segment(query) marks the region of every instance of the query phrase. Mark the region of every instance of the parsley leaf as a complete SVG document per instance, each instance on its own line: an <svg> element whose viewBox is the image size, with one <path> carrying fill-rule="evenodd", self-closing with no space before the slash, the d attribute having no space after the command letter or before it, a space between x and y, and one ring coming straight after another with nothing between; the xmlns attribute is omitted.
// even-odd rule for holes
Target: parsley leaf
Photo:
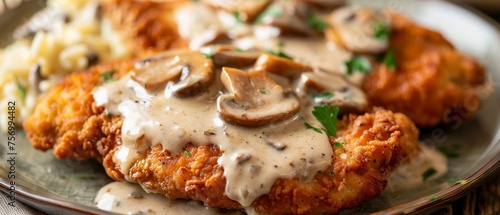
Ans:
<svg viewBox="0 0 500 215"><path fill-rule="evenodd" d="M105 81L106 82L110 82L115 81L117 80L112 77L112 76L116 71L115 69L111 69L106 71L100 75Z"/></svg>
<svg viewBox="0 0 500 215"><path fill-rule="evenodd" d="M397 60L395 55L395 51L393 49L389 49L391 50L387 51L385 55L381 56L379 56L379 60L393 72L397 67Z"/></svg>
<svg viewBox="0 0 500 215"><path fill-rule="evenodd" d="M214 49L210 47L211 48L206 48L201 50L200 52L202 53L205 58L211 58L215 55L215 51Z"/></svg>
<svg viewBox="0 0 500 215"><path fill-rule="evenodd" d="M269 49L266 51L269 52L269 53L279 57L287 58L288 59L292 60L294 59L290 56L286 54L280 50L278 51L277 52Z"/></svg>
<svg viewBox="0 0 500 215"><path fill-rule="evenodd" d="M270 91L266 89L267 90L260 90L260 93L265 94L269 94L270 92Z"/></svg>
<svg viewBox="0 0 500 215"><path fill-rule="evenodd" d="M283 11L279 8L274 6L270 6L262 13L256 18L255 23L257 24L262 23L265 17L271 16L272 17L280 17L283 15Z"/></svg>
<svg viewBox="0 0 500 215"><path fill-rule="evenodd" d="M325 98L327 99L332 98L334 94L330 92L323 92L325 93L321 93L314 95L313 96L314 99L318 99Z"/></svg>
<svg viewBox="0 0 500 215"><path fill-rule="evenodd" d="M189 155L191 154L187 151L184 151L184 155L187 157L191 156Z"/></svg>
<svg viewBox="0 0 500 215"><path fill-rule="evenodd" d="M339 148L344 146L346 144L342 142L335 142L334 144L334 148Z"/></svg>
<svg viewBox="0 0 500 215"><path fill-rule="evenodd" d="M456 180L456 179L452 177L452 179L451 177L448 181L451 183L456 184L462 184L462 185L467 183L467 180L461 179L463 180Z"/></svg>
<svg viewBox="0 0 500 215"><path fill-rule="evenodd" d="M234 16L238 24L239 23L245 23L245 22L242 18L240 14L237 10L234 10L233 12L233 16Z"/></svg>
<svg viewBox="0 0 500 215"><path fill-rule="evenodd" d="M429 200L433 201L436 200L437 200L441 197L438 195L434 195L430 197L429 196Z"/></svg>
<svg viewBox="0 0 500 215"><path fill-rule="evenodd" d="M423 181L426 181L428 178L436 173L437 173L436 169L435 169L431 167L432 168L430 168L423 173L422 174Z"/></svg>
<svg viewBox="0 0 500 215"><path fill-rule="evenodd" d="M350 59L350 60L345 62L345 64L347 68L347 73L348 75L352 75L355 71L366 72L366 73L371 71L372 69L372 67L370 61L366 58L362 56L355 56Z"/></svg>
<svg viewBox="0 0 500 215"><path fill-rule="evenodd" d="M329 174L330 176L334 176L335 174L333 170L330 170Z"/></svg>
<svg viewBox="0 0 500 215"><path fill-rule="evenodd" d="M25 86L24 85L23 86L16 75L15 80L18 92L22 99L24 101L26 97L26 92L27 90Z"/></svg>
<svg viewBox="0 0 500 215"><path fill-rule="evenodd" d="M313 126L306 122L304 124L307 129L311 129L321 134L322 134L322 133L321 129L318 128Z"/></svg>
<svg viewBox="0 0 500 215"><path fill-rule="evenodd" d="M387 41L390 35L390 32L388 27L388 23L384 22L375 22L373 26L374 32L374 37L379 40L382 41Z"/></svg>
<svg viewBox="0 0 500 215"><path fill-rule="evenodd" d="M316 106L314 107L312 113L319 122L325 127L327 135L335 137L336 136L337 128L337 116L339 111L339 107L327 105L325 104L326 105Z"/></svg>
<svg viewBox="0 0 500 215"><path fill-rule="evenodd" d="M325 29L328 28L328 24L325 21L314 15L310 15L307 20L307 24L308 24L310 28L320 31Z"/></svg>

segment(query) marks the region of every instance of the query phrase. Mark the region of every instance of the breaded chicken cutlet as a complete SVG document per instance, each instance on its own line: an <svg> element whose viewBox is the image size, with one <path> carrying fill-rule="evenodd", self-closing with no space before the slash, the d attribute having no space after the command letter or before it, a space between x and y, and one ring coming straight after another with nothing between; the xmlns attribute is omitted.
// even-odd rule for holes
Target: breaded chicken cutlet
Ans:
<svg viewBox="0 0 500 215"><path fill-rule="evenodd" d="M116 160L117 153L123 145L122 128L124 124L124 117L109 114L104 107L96 105L93 94L101 86L107 85L106 81L127 76L129 71L134 71L134 60L94 67L86 72L73 74L65 79L40 100L33 115L25 121L24 128L29 139L35 148L43 150L53 149L54 156L60 158L96 159L102 163L110 177L116 180L128 180L137 182L149 191L159 193L171 199L190 199L203 201L206 206L235 209L243 209L242 205L225 194L227 189L225 171L219 161L224 152L216 143L204 144L189 142L182 147L183 153L174 153L163 148L162 144L153 144L133 162L127 175L122 173L122 164ZM360 115L347 114L337 124L338 130L336 136L326 140L332 149L328 158L327 167L316 174L308 182L298 178L280 178L273 182L269 192L256 198L251 205L258 212L272 214L300 214L335 213L342 209L351 208L379 195L387 184L387 178L398 164L405 161L419 150L417 143L418 131L414 125L406 116L381 109L376 109L372 112ZM310 136L327 134L320 134L302 127ZM283 143L289 146L281 150L291 150L294 146L289 143ZM334 146L342 142L342 147Z"/></svg>

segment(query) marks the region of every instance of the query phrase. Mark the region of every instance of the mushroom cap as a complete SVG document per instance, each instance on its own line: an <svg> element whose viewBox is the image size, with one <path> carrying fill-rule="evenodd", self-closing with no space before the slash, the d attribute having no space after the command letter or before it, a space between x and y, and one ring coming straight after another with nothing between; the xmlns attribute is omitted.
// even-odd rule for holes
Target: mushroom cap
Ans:
<svg viewBox="0 0 500 215"><path fill-rule="evenodd" d="M376 37L376 32L375 28L377 23L384 23L389 31L390 29L390 20L384 13L380 13L370 8L366 8L358 6L347 6L338 9L331 13L328 18L327 21L331 27L325 31L325 36L331 41L343 48L358 54L378 54L388 49L388 40L380 39Z"/></svg>
<svg viewBox="0 0 500 215"><path fill-rule="evenodd" d="M296 114L299 110L300 106L300 102L296 95L291 90L284 90L281 86L277 84L262 70L258 70L247 72L237 69L224 67L221 74L221 80L228 92L218 97L217 102L217 109L222 119L227 122L233 124L250 127L256 127L284 120Z"/></svg>
<svg viewBox="0 0 500 215"><path fill-rule="evenodd" d="M243 51L236 48L236 47L229 45L218 45L213 47L214 51L213 61L216 66L236 67L239 68L250 66L255 63L257 59L262 52L259 50L255 50L255 49Z"/></svg>
<svg viewBox="0 0 500 215"><path fill-rule="evenodd" d="M285 77L290 78L296 78L300 76L303 72L309 72L313 70L310 66L302 64L286 58L280 57L270 54L264 53L258 58L255 64L255 70L262 70Z"/></svg>
<svg viewBox="0 0 500 215"><path fill-rule="evenodd" d="M185 49L180 50L174 50L161 53L141 60L136 62L134 71L132 71L131 76L132 79L141 84L148 90L154 90L166 86L168 82L173 82L169 90L171 90L176 97L184 97L193 96L207 89L214 79L214 71L212 59L206 57L198 51L193 51Z"/></svg>

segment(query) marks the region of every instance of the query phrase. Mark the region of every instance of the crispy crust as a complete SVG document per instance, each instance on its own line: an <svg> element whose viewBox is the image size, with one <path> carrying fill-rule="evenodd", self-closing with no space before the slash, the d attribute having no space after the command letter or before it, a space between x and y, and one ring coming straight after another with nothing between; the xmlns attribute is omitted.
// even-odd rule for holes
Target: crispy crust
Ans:
<svg viewBox="0 0 500 215"><path fill-rule="evenodd" d="M401 15L391 14L394 26L389 45L394 48L398 65L396 70L392 71L383 65L376 65L373 72L368 75L363 84L363 88L373 106L381 106L396 112L401 112L407 115L420 127L430 127L450 122L453 117L458 115L461 119L470 118L477 110L479 106L479 101L476 88L485 83L485 75L484 68L475 60L456 51L448 41L440 34L416 25Z"/></svg>
<svg viewBox="0 0 500 215"><path fill-rule="evenodd" d="M359 116L353 115L346 116L339 123L338 137L330 142L341 141L346 143L344 147L335 149L331 167L317 175L313 181L306 183L293 179L280 179L276 181L269 194L259 197L253 204L257 212L273 214L316 214L322 212L334 213L342 209L354 207L379 195L387 184L387 179L392 170L400 163L418 151L417 141L418 131L411 121L403 115L381 109L377 109L371 113ZM107 117L102 108L96 107L91 93L94 87L105 81L99 75L111 69L117 69L112 77L118 78L131 69L133 60L95 67L85 72L70 75L47 94L38 104L33 115L25 121L24 128L29 139L35 148L46 150L53 148L55 156L59 158L96 159L102 162L109 176L116 180L125 180L112 157L121 144L121 129L122 117ZM224 195L225 181L222 167L217 164L217 160L222 153L216 145L200 146L190 144L185 147L192 156L172 155L158 145L151 147L147 154L133 165L129 177L151 191L160 193L170 198L196 199L204 202L207 206L240 209L240 205ZM342 154L346 155L347 159L341 159ZM329 175L332 169L336 175Z"/></svg>

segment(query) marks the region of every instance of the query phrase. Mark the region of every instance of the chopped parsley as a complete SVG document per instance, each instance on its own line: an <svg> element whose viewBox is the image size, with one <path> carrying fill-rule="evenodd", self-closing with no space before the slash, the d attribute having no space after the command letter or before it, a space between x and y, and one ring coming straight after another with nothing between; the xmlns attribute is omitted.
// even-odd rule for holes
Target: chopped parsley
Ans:
<svg viewBox="0 0 500 215"><path fill-rule="evenodd" d="M316 106L314 107L312 113L319 122L325 127L327 135L335 137L336 136L337 128L337 116L339 111L339 107L327 105L325 104L326 105Z"/></svg>
<svg viewBox="0 0 500 215"><path fill-rule="evenodd" d="M266 51L273 55L280 57L286 58L292 60L294 59L292 57L288 55L283 52L282 51L281 49L277 51L274 51L270 49L269 49Z"/></svg>
<svg viewBox="0 0 500 215"><path fill-rule="evenodd" d="M313 96L314 99L319 99L324 98L328 99L333 97L334 94L331 92L323 92L325 93L321 93L314 95Z"/></svg>
<svg viewBox="0 0 500 215"><path fill-rule="evenodd" d="M111 116L111 114L108 109L105 109L105 116L108 118L112 117Z"/></svg>
<svg viewBox="0 0 500 215"><path fill-rule="evenodd" d="M337 140L334 144L334 148L339 148L344 146L346 144L342 142L337 142Z"/></svg>
<svg viewBox="0 0 500 215"><path fill-rule="evenodd" d="M260 90L260 93L263 94L269 94L270 92L270 91L266 89L267 90Z"/></svg>
<svg viewBox="0 0 500 215"><path fill-rule="evenodd" d="M321 129L313 126L306 122L304 124L307 129L311 129L321 134L322 134L322 133Z"/></svg>
<svg viewBox="0 0 500 215"><path fill-rule="evenodd" d="M394 71L397 67L397 60L395 55L395 51L392 49L391 49L387 51L385 55L381 56L379 56L379 59L383 65L384 64L387 67L392 71Z"/></svg>
<svg viewBox="0 0 500 215"><path fill-rule="evenodd" d="M215 50L212 48L204 48L206 49L202 49L201 52L205 58L212 58L215 54Z"/></svg>
<svg viewBox="0 0 500 215"><path fill-rule="evenodd" d="M371 71L372 69L371 63L370 62L366 57L360 56L354 56L349 60L345 62L345 64L347 68L347 73L348 75L352 75L355 71L365 72L366 73Z"/></svg>
<svg viewBox="0 0 500 215"><path fill-rule="evenodd" d="M334 176L335 174L333 170L330 170L329 173L330 176Z"/></svg>
<svg viewBox="0 0 500 215"><path fill-rule="evenodd" d="M318 17L314 15L310 15L307 20L307 25L308 23L309 27L315 30L320 31L325 29L328 28L328 25L325 21Z"/></svg>
<svg viewBox="0 0 500 215"><path fill-rule="evenodd" d="M451 177L448 181L451 183L456 184L462 184L462 185L467 183L467 180L461 179L463 180L456 180L456 179L452 177L452 179Z"/></svg>
<svg viewBox="0 0 500 215"><path fill-rule="evenodd" d="M238 23L245 23L245 22L242 18L240 14L237 10L234 10L233 13L233 15L235 19L237 22Z"/></svg>
<svg viewBox="0 0 500 215"><path fill-rule="evenodd" d="M257 24L262 23L265 17L276 17L274 18L280 17L283 15L283 11L279 8L274 6L270 6L262 13L256 18L255 23Z"/></svg>
<svg viewBox="0 0 500 215"><path fill-rule="evenodd" d="M438 148L438 150L448 158L455 158L459 156L460 155L456 152L446 148Z"/></svg>
<svg viewBox="0 0 500 215"><path fill-rule="evenodd" d="M429 196L429 200L433 201L438 199L441 197L438 195L434 195L430 197Z"/></svg>
<svg viewBox="0 0 500 215"><path fill-rule="evenodd" d="M194 76L190 76L189 80L189 84L190 83L196 80L196 77Z"/></svg>
<svg viewBox="0 0 500 215"><path fill-rule="evenodd" d="M116 71L115 69L111 69L106 71L100 75L102 79L106 80L104 81L106 82L110 82L115 81L117 80L112 77L112 76Z"/></svg>
<svg viewBox="0 0 500 215"><path fill-rule="evenodd" d="M15 80L17 88L18 91L20 96L21 96L22 100L25 100L26 96L26 92L27 90L25 86L21 84L19 80L16 75Z"/></svg>
<svg viewBox="0 0 500 215"><path fill-rule="evenodd" d="M389 39L390 33L389 27L387 22L375 22L373 26L374 32L374 37L379 40L382 41L386 41Z"/></svg>
<svg viewBox="0 0 500 215"><path fill-rule="evenodd" d="M431 167L432 168L430 168L423 173L422 172L422 177L423 181L426 181L428 178L436 173L437 173L436 169L435 169Z"/></svg>
<svg viewBox="0 0 500 215"><path fill-rule="evenodd" d="M184 155L187 157L191 156L189 155L191 154L187 151L184 151Z"/></svg>
<svg viewBox="0 0 500 215"><path fill-rule="evenodd" d="M74 178L81 180L91 180L95 179L95 177L90 175L84 174L76 174L75 173Z"/></svg>

